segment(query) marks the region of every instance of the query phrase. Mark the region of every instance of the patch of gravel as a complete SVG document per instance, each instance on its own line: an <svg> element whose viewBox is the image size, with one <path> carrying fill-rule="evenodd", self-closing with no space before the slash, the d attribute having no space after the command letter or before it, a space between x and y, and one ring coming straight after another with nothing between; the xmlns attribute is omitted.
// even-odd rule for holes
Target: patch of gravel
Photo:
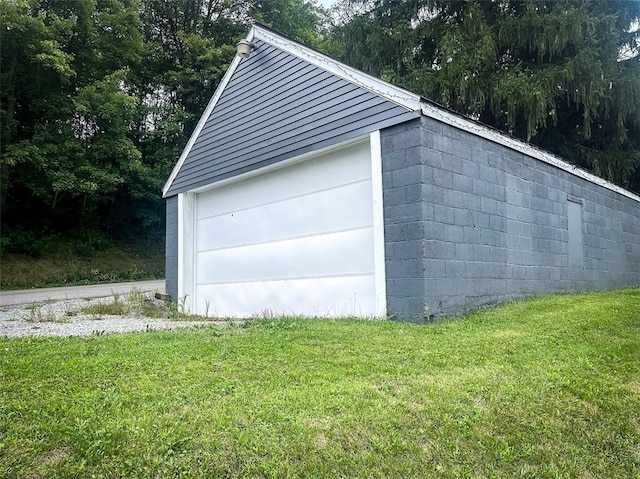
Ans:
<svg viewBox="0 0 640 479"><path fill-rule="evenodd" d="M82 308L94 304L109 302L110 298L95 298L93 299L78 299L55 301L24 305L0 307L0 337L47 336L86 336L139 331L148 331L189 327L199 327L207 325L227 325L230 321L202 320L195 321L179 320L170 320L162 318L153 318L141 316L124 316L85 314L81 312Z"/></svg>

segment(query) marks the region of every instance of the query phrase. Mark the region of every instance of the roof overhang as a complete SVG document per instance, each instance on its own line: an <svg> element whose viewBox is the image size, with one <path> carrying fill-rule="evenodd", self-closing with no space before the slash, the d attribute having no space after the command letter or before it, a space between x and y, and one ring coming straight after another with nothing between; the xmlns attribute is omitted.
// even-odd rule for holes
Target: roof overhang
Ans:
<svg viewBox="0 0 640 479"><path fill-rule="evenodd" d="M565 161L548 152L493 128L465 117L409 91L350 67L315 50L298 43L261 25L253 25L245 40L250 42L261 40L367 90L405 108L496 143L544 162L593 183L640 202L640 196ZM163 197L165 197L206 122L242 59L236 55L207 106L163 189Z"/></svg>
<svg viewBox="0 0 640 479"><path fill-rule="evenodd" d="M579 167L571 164L561 159L549 152L476 121L471 120L425 99L421 99L421 114L433 119L501 145L558 168L592 183L603 187L634 200L640 202L640 196L633 193Z"/></svg>

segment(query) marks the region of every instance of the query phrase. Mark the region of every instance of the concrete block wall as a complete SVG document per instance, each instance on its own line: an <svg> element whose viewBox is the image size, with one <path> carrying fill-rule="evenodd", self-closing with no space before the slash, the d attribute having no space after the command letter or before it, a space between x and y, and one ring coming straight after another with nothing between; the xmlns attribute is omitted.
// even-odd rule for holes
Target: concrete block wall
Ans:
<svg viewBox="0 0 640 479"><path fill-rule="evenodd" d="M425 195L422 136L421 138L420 118L381 130L382 169L385 248L386 285L387 291L387 308L390 313L400 318L417 316L421 318L425 303L425 237L424 206L423 199Z"/></svg>
<svg viewBox="0 0 640 479"><path fill-rule="evenodd" d="M165 274L166 292L173 298L178 298L178 196L173 196L166 199L166 232L165 255Z"/></svg>
<svg viewBox="0 0 640 479"><path fill-rule="evenodd" d="M640 284L640 203L526 155L429 118L424 118L384 130L381 136L382 142L388 306L389 311L399 317L414 319L457 313L476 306L516 297L556 292L598 289ZM569 220L569 202L577 206L579 228L570 235ZM580 244L582 251L577 266L570 261L569 248ZM415 156L419 156L421 169L417 167ZM403 173L403 163L410 168ZM422 253L422 260L412 256ZM418 285L422 274L422 290Z"/></svg>

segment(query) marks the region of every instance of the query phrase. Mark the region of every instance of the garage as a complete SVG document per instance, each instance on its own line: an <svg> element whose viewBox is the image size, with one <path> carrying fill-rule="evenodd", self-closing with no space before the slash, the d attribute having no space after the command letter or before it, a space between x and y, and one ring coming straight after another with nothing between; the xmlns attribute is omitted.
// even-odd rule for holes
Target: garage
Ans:
<svg viewBox="0 0 640 479"><path fill-rule="evenodd" d="M379 316L384 310L384 252L380 254L376 265L374 206L374 183L369 136L317 154L309 155L279 164L277 168L265 168L220 184L196 194L194 201L194 269L193 302L196 313L219 317L240 317L292 315L342 317L350 316L367 317ZM376 283L376 266L378 273L381 280ZM380 227L380 245L384 241Z"/></svg>
<svg viewBox="0 0 640 479"><path fill-rule="evenodd" d="M185 312L221 317L278 317L282 315L337 317L390 317L419 321L525 295L637 285L640 280L639 197L556 156L446 109L410 92L356 70L257 24L241 44L250 49L235 57L211 99L162 190L166 203L166 290Z"/></svg>

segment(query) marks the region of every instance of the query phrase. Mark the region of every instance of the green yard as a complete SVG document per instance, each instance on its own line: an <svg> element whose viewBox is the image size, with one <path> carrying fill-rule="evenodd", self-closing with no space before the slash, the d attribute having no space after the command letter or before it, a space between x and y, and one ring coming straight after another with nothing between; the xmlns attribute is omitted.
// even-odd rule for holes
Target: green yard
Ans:
<svg viewBox="0 0 640 479"><path fill-rule="evenodd" d="M245 326L73 338L0 339L0 478L74 477L444 477L493 477L640 478L640 288L609 292L548 297L506 304L457 319L422 325L383 321L275 320L250 322Z"/></svg>

